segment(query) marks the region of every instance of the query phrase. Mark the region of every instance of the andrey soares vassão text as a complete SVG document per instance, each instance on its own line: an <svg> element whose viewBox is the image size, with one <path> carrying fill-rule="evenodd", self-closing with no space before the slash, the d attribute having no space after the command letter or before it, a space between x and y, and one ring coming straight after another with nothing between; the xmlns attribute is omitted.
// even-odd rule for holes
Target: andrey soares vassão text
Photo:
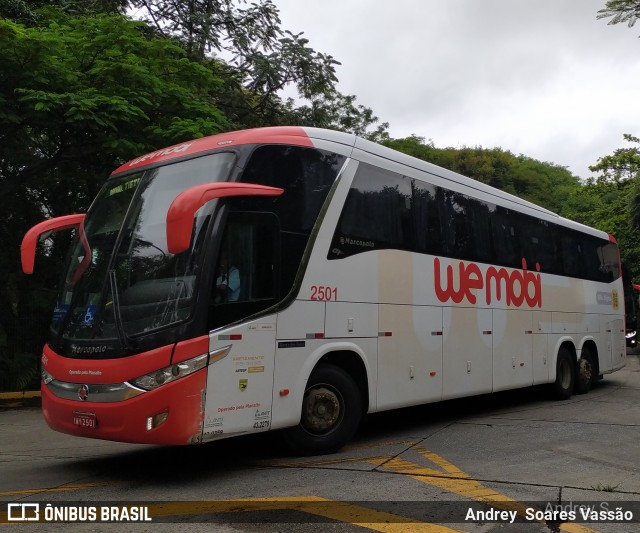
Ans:
<svg viewBox="0 0 640 533"><path fill-rule="evenodd" d="M538 522L573 522L577 521L588 522L633 522L635 517L633 511L624 509L609 502L603 502L596 504L577 504L555 505L550 503L543 509L528 507L523 511L498 509L492 507L486 510L468 509L464 521L485 522L497 522L514 523L519 517L525 521Z"/></svg>

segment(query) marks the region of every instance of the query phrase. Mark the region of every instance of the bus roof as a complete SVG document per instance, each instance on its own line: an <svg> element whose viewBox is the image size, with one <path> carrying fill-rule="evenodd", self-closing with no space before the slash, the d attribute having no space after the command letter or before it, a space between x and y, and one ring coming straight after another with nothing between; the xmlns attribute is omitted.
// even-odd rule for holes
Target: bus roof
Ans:
<svg viewBox="0 0 640 533"><path fill-rule="evenodd" d="M339 151L347 157L352 156L354 151L360 151L421 172L427 173L466 188L489 195L499 203L511 204L518 209L533 211L544 218L556 221L580 231L611 239L612 237L601 231L565 218L545 208L519 197L455 172L354 135L338 131L311 127L289 126L274 126L226 132L181 143L149 153L125 163L113 172L111 176L202 153L206 153L217 149L248 144L282 144L309 147L315 147L314 140L342 145L344 149Z"/></svg>

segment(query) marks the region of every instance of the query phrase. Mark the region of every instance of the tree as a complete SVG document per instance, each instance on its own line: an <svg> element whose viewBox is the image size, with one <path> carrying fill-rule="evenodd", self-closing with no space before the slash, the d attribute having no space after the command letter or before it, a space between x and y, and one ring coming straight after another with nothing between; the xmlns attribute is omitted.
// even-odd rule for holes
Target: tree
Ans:
<svg viewBox="0 0 640 533"><path fill-rule="evenodd" d="M376 139L385 138L388 123L379 124L371 109L355 103L356 96L341 94L337 89L336 66L340 64L330 55L315 51L303 34L281 29L278 8L269 0L258 0L246 7L246 0L131 0L130 4L141 11L143 19L163 35L177 39L185 49L189 58L207 64L212 55L217 55L218 63L224 58L227 65L225 72L225 91L220 94L219 105L229 118L233 128L264 125L293 124L332 128ZM283 102L280 96L282 90L293 85L302 103L298 104L292 99Z"/></svg>
<svg viewBox="0 0 640 533"><path fill-rule="evenodd" d="M260 0L245 7L246 0L131 0L130 4L146 13L142 18L163 35L176 38L183 44L190 59L201 61L210 53L221 54L243 79L245 87L254 93L267 96L275 93L290 83L295 83L301 96L308 98L318 94L328 94L335 89L335 65L339 64L332 56L314 51L302 35L282 30L278 10L271 0Z"/></svg>
<svg viewBox="0 0 640 533"><path fill-rule="evenodd" d="M612 155L603 156L599 159L597 164L589 167L592 172L598 172L602 173L598 180L617 181L628 179L632 179L640 177L640 146L635 146L631 147L616 149ZM627 134L622 135L626 141L640 145L640 138Z"/></svg>
<svg viewBox="0 0 640 533"><path fill-rule="evenodd" d="M570 193L565 202L562 214L567 217L602 230L614 235L620 246L621 257L634 279L640 278L640 240L637 236L640 229L640 147L632 146L615 150L613 154L600 157L596 165L591 166L590 170L599 174L589 179L584 186ZM625 134L624 139L636 145L640 143L640 139L631 135Z"/></svg>
<svg viewBox="0 0 640 533"><path fill-rule="evenodd" d="M229 124L214 102L222 81L209 68L186 59L184 50L171 41L150 36L144 24L119 16L70 17L58 10L38 11L39 27L27 27L6 19L0 20L0 155L0 209L3 214L0 236L3 252L0 256L0 271L3 275L0 295L0 345L13 346L13 352L39 353L43 335L33 335L34 328L44 334L47 325L34 326L34 320L47 322L52 304L50 288L56 286L58 267L64 247L53 242L34 275L28 279L20 273L19 246L21 237L30 226L42 219L85 210L108 174L119 164L137 155L184 140L222 131Z"/></svg>
<svg viewBox="0 0 640 533"><path fill-rule="evenodd" d="M598 19L607 18L612 18L608 23L609 24L627 23L628 27L633 27L640 16L640 0L608 0L604 9L598 11L597 17Z"/></svg>
<svg viewBox="0 0 640 533"><path fill-rule="evenodd" d="M479 147L472 148L464 147L460 149L450 148L436 148L433 142L414 135L404 139L387 140L384 144L400 151L472 178L507 192L511 193L556 212L560 211L567 193L580 187L579 179L571 174L566 168L546 162L541 162L523 155L516 156L510 152L497 148L490 149Z"/></svg>

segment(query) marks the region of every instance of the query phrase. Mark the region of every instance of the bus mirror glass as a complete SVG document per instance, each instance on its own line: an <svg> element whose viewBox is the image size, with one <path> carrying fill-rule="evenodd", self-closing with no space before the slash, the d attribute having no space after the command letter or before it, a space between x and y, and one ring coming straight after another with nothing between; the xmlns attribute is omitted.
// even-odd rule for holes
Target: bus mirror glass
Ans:
<svg viewBox="0 0 640 533"><path fill-rule="evenodd" d="M171 204L168 210L166 220L166 228L167 244L169 253L176 254L186 251L189 247L192 235L193 221L196 211L208 202L218 198L238 196L279 196L285 191L279 188L247 183L216 182L197 185L187 189L178 195Z"/></svg>
<svg viewBox="0 0 640 533"><path fill-rule="evenodd" d="M85 217L85 214L75 214L73 215L68 215L46 220L32 227L24 236L21 245L21 259L22 269L25 274L33 274L36 248L38 242L47 238L50 234L58 231L80 227Z"/></svg>

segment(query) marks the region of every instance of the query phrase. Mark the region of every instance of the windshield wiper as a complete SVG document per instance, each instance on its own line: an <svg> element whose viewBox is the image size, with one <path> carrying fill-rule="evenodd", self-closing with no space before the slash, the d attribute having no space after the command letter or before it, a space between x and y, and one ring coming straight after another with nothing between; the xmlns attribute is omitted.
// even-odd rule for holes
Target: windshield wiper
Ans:
<svg viewBox="0 0 640 533"><path fill-rule="evenodd" d="M120 310L119 295L117 289L116 271L111 269L108 274L111 292L112 294L112 304L115 323L119 341L122 349L126 350L131 348L131 342L124 330L122 318Z"/></svg>

